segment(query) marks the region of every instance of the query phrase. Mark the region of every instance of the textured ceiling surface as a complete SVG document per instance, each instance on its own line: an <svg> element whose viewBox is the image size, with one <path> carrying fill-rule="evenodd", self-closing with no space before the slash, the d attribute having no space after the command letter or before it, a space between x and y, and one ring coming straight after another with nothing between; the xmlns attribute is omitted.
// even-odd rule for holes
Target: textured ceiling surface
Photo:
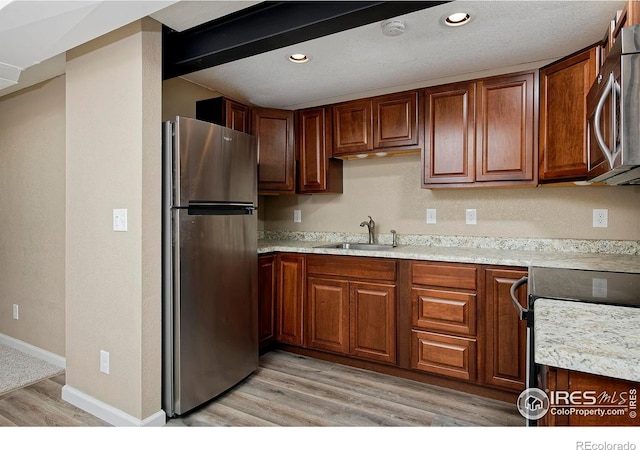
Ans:
<svg viewBox="0 0 640 450"><path fill-rule="evenodd" d="M431 85L455 77L462 79L488 71L505 70L524 64L537 66L572 53L599 41L618 10L624 5L624 1L463 1L459 0L399 17L406 24L405 34L392 37L384 36L379 22L188 74L184 78L236 99L260 106L292 109L328 103L350 96L354 97ZM64 72L64 51L147 15L178 31L184 30L259 3L254 1L95 1L0 1L0 96ZM443 26L442 19L445 15L460 11L470 12L473 20L465 26L454 28ZM307 64L291 64L287 58L293 52L307 53L311 59Z"/></svg>

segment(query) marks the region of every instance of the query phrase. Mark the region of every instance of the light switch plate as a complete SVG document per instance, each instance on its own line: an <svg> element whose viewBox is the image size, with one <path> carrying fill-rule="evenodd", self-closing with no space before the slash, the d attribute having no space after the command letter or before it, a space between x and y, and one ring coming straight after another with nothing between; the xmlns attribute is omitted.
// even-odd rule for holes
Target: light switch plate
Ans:
<svg viewBox="0 0 640 450"><path fill-rule="evenodd" d="M100 370L102 373L109 374L109 352L102 350L100 350Z"/></svg>
<svg viewBox="0 0 640 450"><path fill-rule="evenodd" d="M429 224L435 224L436 222L436 209L426 209L426 223Z"/></svg>
<svg viewBox="0 0 640 450"><path fill-rule="evenodd" d="M127 220L127 209L113 209L113 231L121 231L126 232L128 227Z"/></svg>
<svg viewBox="0 0 640 450"><path fill-rule="evenodd" d="M301 223L301 210L294 210L294 222L297 223Z"/></svg>

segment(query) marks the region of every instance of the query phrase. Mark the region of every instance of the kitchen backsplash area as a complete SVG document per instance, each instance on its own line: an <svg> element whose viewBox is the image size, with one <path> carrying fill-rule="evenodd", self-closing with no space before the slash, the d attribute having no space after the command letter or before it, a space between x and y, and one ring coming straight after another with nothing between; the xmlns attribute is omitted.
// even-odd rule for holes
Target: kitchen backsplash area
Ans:
<svg viewBox="0 0 640 450"><path fill-rule="evenodd" d="M366 231L358 225L370 216L376 221L375 236L390 240L390 229L396 230L401 243L424 243L428 245L473 246L491 246L556 250L636 253L640 240L640 186L581 186L429 190L420 188L420 155L344 161L344 193L334 195L285 195L260 197L261 219L260 228L268 238L282 232L323 233L346 233L366 238ZM593 227L593 209L608 209L608 223L606 228ZM467 225L465 219L467 209L475 209L478 222L474 225ZM426 209L436 209L436 224L426 224ZM295 210L300 211L301 222L294 222Z"/></svg>

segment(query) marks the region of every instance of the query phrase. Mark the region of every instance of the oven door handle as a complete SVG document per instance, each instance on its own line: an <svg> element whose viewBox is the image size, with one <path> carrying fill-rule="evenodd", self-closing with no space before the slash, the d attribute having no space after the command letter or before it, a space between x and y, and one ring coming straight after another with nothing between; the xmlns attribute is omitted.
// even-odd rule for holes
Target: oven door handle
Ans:
<svg viewBox="0 0 640 450"><path fill-rule="evenodd" d="M517 289L528 282L528 277L525 276L518 280L512 285L510 289L510 293L513 304L517 311L520 320L528 320L529 309L523 308L518 299L516 293Z"/></svg>

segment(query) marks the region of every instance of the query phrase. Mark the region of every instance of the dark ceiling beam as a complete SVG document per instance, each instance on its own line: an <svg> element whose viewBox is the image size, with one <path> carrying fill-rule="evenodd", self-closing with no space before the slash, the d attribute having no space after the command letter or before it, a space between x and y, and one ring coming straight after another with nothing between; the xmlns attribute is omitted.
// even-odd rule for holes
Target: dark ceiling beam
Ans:
<svg viewBox="0 0 640 450"><path fill-rule="evenodd" d="M442 4L450 1L402 1L370 2L326 1L306 2L287 1L283 2L264 2L224 17L181 32L174 31L165 26L163 32L163 79L171 78L313 39Z"/></svg>

